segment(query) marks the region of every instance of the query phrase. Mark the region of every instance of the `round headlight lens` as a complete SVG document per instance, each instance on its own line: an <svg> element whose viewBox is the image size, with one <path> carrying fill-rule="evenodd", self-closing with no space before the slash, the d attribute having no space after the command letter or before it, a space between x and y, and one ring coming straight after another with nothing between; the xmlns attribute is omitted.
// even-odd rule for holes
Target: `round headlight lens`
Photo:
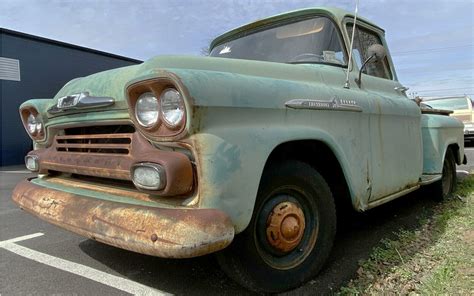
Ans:
<svg viewBox="0 0 474 296"><path fill-rule="evenodd" d="M135 115L138 123L144 127L151 127L157 123L159 118L159 110L158 101L152 92L148 92L141 95L138 99L135 106Z"/></svg>
<svg viewBox="0 0 474 296"><path fill-rule="evenodd" d="M168 88L163 91L160 97L161 109L162 114L165 121L169 126L174 127L178 126L184 118L185 108L184 101L181 95L177 90L172 88Z"/></svg>
<svg viewBox="0 0 474 296"><path fill-rule="evenodd" d="M27 127L28 131L31 135L35 135L37 132L37 127L38 121L36 117L31 113L30 113L27 119Z"/></svg>
<svg viewBox="0 0 474 296"><path fill-rule="evenodd" d="M26 130L28 134L33 140L38 141L43 139L45 135L44 126L41 116L35 108L25 108L20 111L22 121Z"/></svg>

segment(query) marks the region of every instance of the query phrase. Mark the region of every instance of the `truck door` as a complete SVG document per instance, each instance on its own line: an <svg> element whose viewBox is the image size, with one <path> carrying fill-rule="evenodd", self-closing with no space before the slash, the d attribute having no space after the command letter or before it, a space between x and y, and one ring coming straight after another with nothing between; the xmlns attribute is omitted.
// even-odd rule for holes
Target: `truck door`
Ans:
<svg viewBox="0 0 474 296"><path fill-rule="evenodd" d="M337 120L333 124L337 141L343 151L347 165L348 172L352 179L352 183L353 197L357 200L353 200L354 205L361 210L365 208L370 197L371 187L371 173L370 134L369 120L374 108L372 100L365 91L358 88L356 84L351 85L349 89L343 87L346 74L345 69L338 67L324 65L324 72L323 79L330 92L333 99L345 104L357 106L360 109L356 111L334 112L333 118ZM352 82L356 76L351 74Z"/></svg>
<svg viewBox="0 0 474 296"><path fill-rule="evenodd" d="M354 39L353 54L354 60L360 68L364 60L368 58L368 48L373 44L380 44L384 46L387 52L387 57L380 63L368 63L362 74L359 88L367 93L373 105L369 119L370 148L371 170L371 192L369 202L373 201L414 186L417 184L422 173L422 142L420 122L421 118L420 110L414 101L408 99L396 77L386 45L383 38L383 31L360 22L356 28ZM352 24L348 23L346 28L350 38L352 30Z"/></svg>

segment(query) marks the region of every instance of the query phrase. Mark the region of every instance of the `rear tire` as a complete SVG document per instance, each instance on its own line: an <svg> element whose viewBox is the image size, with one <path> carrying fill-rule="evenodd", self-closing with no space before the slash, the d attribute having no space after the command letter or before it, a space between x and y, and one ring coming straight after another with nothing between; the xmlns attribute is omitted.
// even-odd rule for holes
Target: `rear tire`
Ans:
<svg viewBox="0 0 474 296"><path fill-rule="evenodd" d="M430 188L433 199L438 201L442 201L450 197L453 193L455 189L456 185L456 165L454 157L452 150L448 148L446 152L445 158L443 164L442 179L432 184Z"/></svg>
<svg viewBox="0 0 474 296"><path fill-rule="evenodd" d="M285 291L297 287L314 277L320 270L328 257L332 247L336 229L336 217L334 201L329 187L323 177L313 168L304 162L292 161L274 165L266 170L262 179L254 209L253 216L247 229L236 237L230 246L217 254L218 262L227 275L245 287L253 291L271 293Z"/></svg>

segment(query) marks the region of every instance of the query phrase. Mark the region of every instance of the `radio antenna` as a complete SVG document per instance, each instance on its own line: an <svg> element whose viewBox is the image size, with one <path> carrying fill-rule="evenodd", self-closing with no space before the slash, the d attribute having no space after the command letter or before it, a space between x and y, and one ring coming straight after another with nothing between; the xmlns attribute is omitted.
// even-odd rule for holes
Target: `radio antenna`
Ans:
<svg viewBox="0 0 474 296"><path fill-rule="evenodd" d="M344 86L344 88L349 89L350 87L349 77L350 67L352 70L352 52L354 40L355 31L357 18L359 2L359 0L356 0L356 3L354 16L354 20L350 45L349 56L348 64L346 76L346 80Z"/></svg>

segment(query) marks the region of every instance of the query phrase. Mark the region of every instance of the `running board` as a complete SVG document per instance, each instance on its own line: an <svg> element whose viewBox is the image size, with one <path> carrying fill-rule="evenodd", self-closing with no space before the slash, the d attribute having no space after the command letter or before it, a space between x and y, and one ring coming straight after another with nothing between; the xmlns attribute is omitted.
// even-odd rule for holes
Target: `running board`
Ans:
<svg viewBox="0 0 474 296"><path fill-rule="evenodd" d="M418 184L414 186L400 191L390 195L384 197L373 201L368 203L367 210L378 206L393 200L404 195L405 195L418 189L421 186Z"/></svg>
<svg viewBox="0 0 474 296"><path fill-rule="evenodd" d="M427 174L423 174L420 178L420 183L418 183L422 186L428 185L433 183L442 179L442 174L433 174L429 175Z"/></svg>
<svg viewBox="0 0 474 296"><path fill-rule="evenodd" d="M385 203L393 200L399 197L407 194L416 190L421 186L423 186L431 184L437 181L441 180L442 176L441 174L435 174L429 175L425 174L420 177L420 180L418 184L414 186L400 191L395 193L376 200L368 203L367 210L376 207Z"/></svg>

